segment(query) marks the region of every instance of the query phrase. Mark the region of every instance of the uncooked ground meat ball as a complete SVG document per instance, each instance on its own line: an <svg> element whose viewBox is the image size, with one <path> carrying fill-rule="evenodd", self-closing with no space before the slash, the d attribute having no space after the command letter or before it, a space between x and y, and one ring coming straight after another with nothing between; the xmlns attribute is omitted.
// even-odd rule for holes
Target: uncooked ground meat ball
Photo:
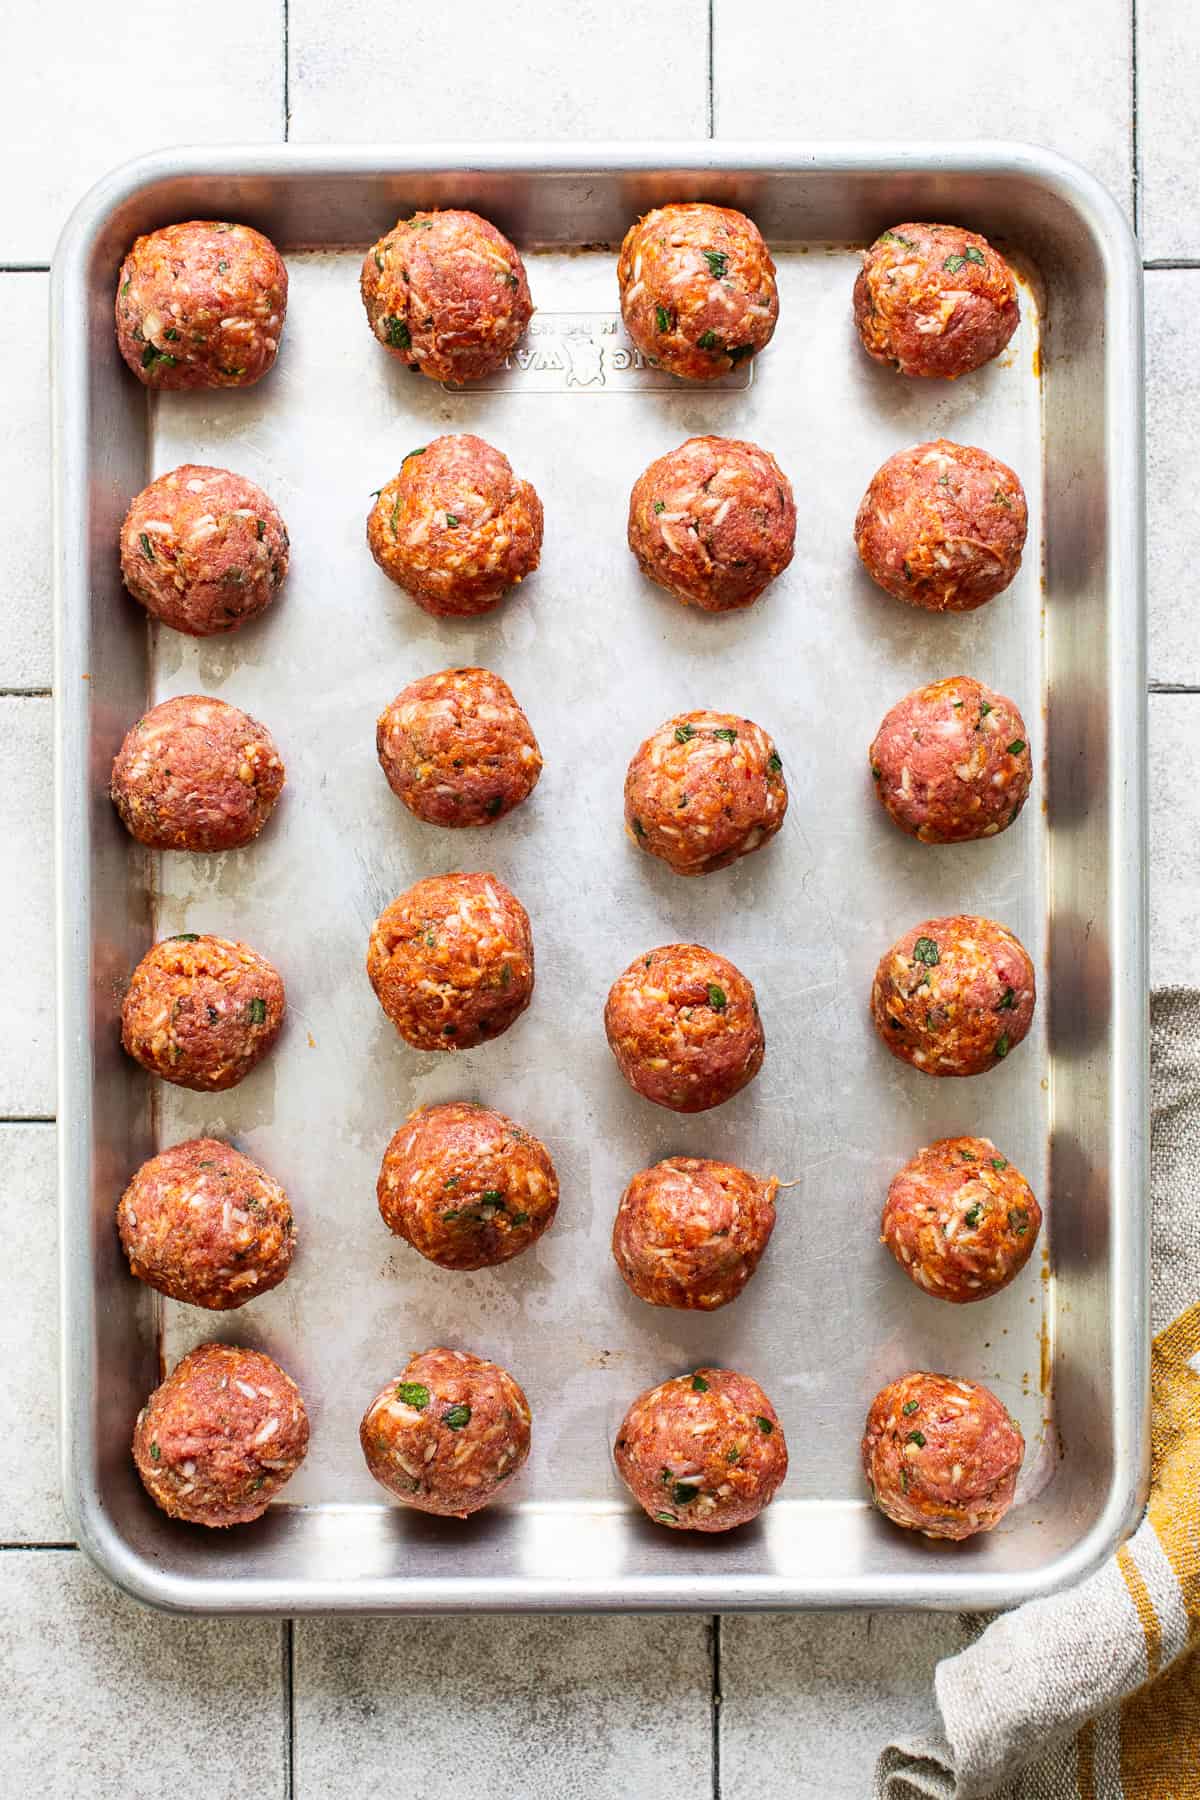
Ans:
<svg viewBox="0 0 1200 1800"><path fill-rule="evenodd" d="M948 918L928 918L903 934L881 958L870 990L874 1027L893 1055L926 1075L982 1075L1019 1045L1032 1025L1036 986L1031 959L1021 940L994 920L956 913Z"/></svg>
<svg viewBox="0 0 1200 1800"><path fill-rule="evenodd" d="M684 603L719 613L749 606L792 561L797 516L791 486L772 455L751 442L710 436L692 438L649 465L634 485L629 502L628 541L643 573Z"/></svg>
<svg viewBox="0 0 1200 1800"><path fill-rule="evenodd" d="M473 1270L507 1261L529 1248L552 1223L558 1206L558 1182L553 1163L543 1144L505 1115L472 1103L454 1102L418 1109L393 1136L385 1153L377 1185L379 1211L390 1230L431 1261L446 1269Z"/></svg>
<svg viewBox="0 0 1200 1800"><path fill-rule="evenodd" d="M1032 779L1032 759L1023 718L1012 701L972 678L957 676L917 689L893 706L883 720L869 749L870 765L877 796L890 817L904 832L926 843L945 844L993 837L1013 823L1026 802Z"/></svg>
<svg viewBox="0 0 1200 1800"><path fill-rule="evenodd" d="M187 694L158 704L130 729L113 764L110 794L124 825L138 841L158 850L221 851L246 845L258 835L270 816L286 779L284 765L269 731L249 715L216 698Z"/></svg>
<svg viewBox="0 0 1200 1800"><path fill-rule="evenodd" d="M981 606L1008 587L1019 570L1027 529L1027 506L1021 482L1010 468L984 451L941 439L895 453L875 474L859 507L854 534L860 558L874 581L895 597L933 611L969 611Z"/></svg>
<svg viewBox="0 0 1200 1800"><path fill-rule="evenodd" d="M516 477L506 456L471 433L443 436L408 454L396 476L383 487L368 518L367 539L377 565L423 609L436 616L473 616L492 610L510 588L535 571L539 563L543 526L542 504L531 484Z"/></svg>
<svg viewBox="0 0 1200 1800"><path fill-rule="evenodd" d="M676 1529L719 1533L753 1520L771 1501L787 1473L788 1453L780 1419L761 1388L750 1377L729 1370L704 1367L643 1392L632 1404L617 1434L614 1453L618 1472L640 1506L656 1521Z"/></svg>
<svg viewBox="0 0 1200 1800"><path fill-rule="evenodd" d="M729 1100L756 1076L763 1062L765 1041L753 986L731 962L707 948L692 944L671 944L637 957L611 987L605 1010L605 1030L622 1075L637 1092L655 1104L686 1114L706 1110Z"/></svg>
<svg viewBox="0 0 1200 1800"><path fill-rule="evenodd" d="M1020 322L1016 284L1006 263L982 236L955 226L907 223L885 231L865 253L853 294L855 321L865 349L877 361L890 363L906 376L955 378L978 368L1004 350Z"/></svg>
<svg viewBox="0 0 1200 1800"><path fill-rule="evenodd" d="M871 1403L862 1444L863 1469L876 1505L894 1523L933 1538L960 1540L995 1527L1010 1507L1024 1454L1024 1437L999 1400L984 1386L934 1373L913 1372L884 1387Z"/></svg>
<svg viewBox="0 0 1200 1800"><path fill-rule="evenodd" d="M181 932L154 945L134 970L122 1007L122 1042L126 1051L151 1073L176 1085L199 1091L222 1091L238 1084L272 1047L281 1029L285 1008L284 983L271 963L245 944L209 935Z"/></svg>
<svg viewBox="0 0 1200 1800"><path fill-rule="evenodd" d="M540 776L543 758L530 724L506 682L485 668L467 667L446 670L408 684L378 718L376 739L378 758L391 788L415 816L427 822L452 828L484 826L506 815L529 796Z"/></svg>
<svg viewBox="0 0 1200 1800"><path fill-rule="evenodd" d="M624 322L637 347L654 364L677 376L700 381L714 380L763 348L773 335L779 308L774 264L756 225L741 212L704 203L672 204L646 214L626 234L619 257L618 278Z"/></svg>
<svg viewBox="0 0 1200 1800"><path fill-rule="evenodd" d="M958 1137L939 1140L921 1151L893 1178L883 1210L880 1236L907 1275L930 1295L959 1304L986 1298L1008 1285L1027 1263L1042 1223L1039 1205L1025 1177L984 1137Z"/></svg>
<svg viewBox="0 0 1200 1800"><path fill-rule="evenodd" d="M685 1309L715 1310L736 1298L755 1271L774 1229L777 1178L761 1179L733 1165L708 1159L672 1156L635 1175L623 1194L613 1226L612 1252L623 1279L638 1297L654 1305Z"/></svg>
<svg viewBox="0 0 1200 1800"><path fill-rule="evenodd" d="M662 859L679 875L700 875L718 870L766 844L780 829L787 810L788 794L781 761L772 739L758 725L739 716L703 710L681 714L665 722L639 748L630 763L624 784L626 832L641 848Z"/></svg>
<svg viewBox="0 0 1200 1800"><path fill-rule="evenodd" d="M464 1519L488 1504L528 1458L531 1438L531 1411L523 1390L505 1368L472 1354L438 1347L412 1357L401 1372L386 1384L367 1409L360 1426L360 1442L371 1475L397 1499L422 1511Z"/></svg>
<svg viewBox="0 0 1200 1800"><path fill-rule="evenodd" d="M174 1300L212 1310L230 1310L279 1285L288 1273L296 1245L294 1217L284 1190L263 1168L227 1144L209 1137L178 1144L141 1165L116 1207L119 1234L133 1275Z"/></svg>
<svg viewBox="0 0 1200 1800"><path fill-rule="evenodd" d="M288 286L286 267L271 241L249 226L225 222L195 221L168 226L137 239L122 263L115 307L118 348L127 365L146 386L162 389L245 387L255 383L273 367L286 314Z"/></svg>
<svg viewBox="0 0 1200 1800"><path fill-rule="evenodd" d="M393 901L375 921L368 948L367 973L381 1005L401 1036L416 1049L446 1051L471 1048L506 1031L529 1004L534 984L534 951L528 916L520 901L491 873L455 873L423 879Z"/></svg>
<svg viewBox="0 0 1200 1800"><path fill-rule="evenodd" d="M151 1395L137 1417L132 1452L138 1472L153 1501L171 1517L210 1527L225 1527L256 1520L304 1461L310 1431L303 1401L295 1382L269 1357L257 1351L213 1342L191 1351Z"/></svg>
<svg viewBox="0 0 1200 1800"><path fill-rule="evenodd" d="M120 530L121 572L128 591L146 610L171 628L198 637L228 633L261 613L274 599L288 571L289 534L275 505L257 485L230 471L198 465L184 465L156 479L135 498Z"/></svg>
<svg viewBox="0 0 1200 1800"><path fill-rule="evenodd" d="M500 366L525 331L533 312L525 268L515 247L495 226L471 211L447 210L417 213L400 222L367 252L362 268L361 294L373 334L391 353L433 380L459 382L479 379Z"/></svg>
<svg viewBox="0 0 1200 1800"><path fill-rule="evenodd" d="M956 915L924 921L904 934L879 961L872 988L871 1007L876 1030L892 1054L930 1076L969 1076L990 1070L1025 1038L1033 1018L1036 990L1033 962L1015 934L996 922L976 916Z"/></svg>

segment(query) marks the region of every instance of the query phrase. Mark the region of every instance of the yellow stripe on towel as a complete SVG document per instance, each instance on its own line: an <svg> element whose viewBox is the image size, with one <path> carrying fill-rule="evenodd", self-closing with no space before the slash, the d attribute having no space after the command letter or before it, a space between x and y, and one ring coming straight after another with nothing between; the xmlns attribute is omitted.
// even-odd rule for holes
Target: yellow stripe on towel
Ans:
<svg viewBox="0 0 1200 1800"><path fill-rule="evenodd" d="M1200 1651L1192 1648L1168 1668L1155 1682L1141 1689L1122 1704L1120 1711L1121 1753L1121 1790L1125 1800L1200 1800Z"/></svg>
<svg viewBox="0 0 1200 1800"><path fill-rule="evenodd" d="M1153 1679L1161 1668L1162 1641L1162 1628L1146 1583L1134 1560L1128 1544L1123 1544L1117 1554L1117 1562L1139 1619L1145 1642L1148 1678Z"/></svg>
<svg viewBox="0 0 1200 1800"><path fill-rule="evenodd" d="M1077 1771L1079 1800L1096 1800L1095 1773L1095 1741L1096 1727L1094 1721L1088 1721L1079 1732L1077 1740Z"/></svg>
<svg viewBox="0 0 1200 1800"><path fill-rule="evenodd" d="M1152 1365L1153 1413L1152 1436L1152 1489L1148 1515L1178 1581L1194 1635L1200 1625L1200 1304L1190 1307L1154 1341Z"/></svg>
<svg viewBox="0 0 1200 1800"><path fill-rule="evenodd" d="M1140 1570L1127 1546L1118 1553L1118 1561L1146 1636L1150 1680L1120 1706L1121 1786L1124 1800L1200 1800L1200 1409L1200 1304L1188 1309L1153 1342L1152 1488L1148 1516L1179 1585L1188 1617L1191 1647L1154 1680L1162 1650L1161 1625ZM1148 1628L1142 1597L1154 1616L1154 1636Z"/></svg>

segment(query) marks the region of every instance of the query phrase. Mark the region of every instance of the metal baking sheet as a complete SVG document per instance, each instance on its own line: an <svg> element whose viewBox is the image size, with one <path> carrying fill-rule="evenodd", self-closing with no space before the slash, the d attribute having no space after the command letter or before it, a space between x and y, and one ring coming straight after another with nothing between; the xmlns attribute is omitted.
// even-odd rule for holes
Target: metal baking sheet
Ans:
<svg viewBox="0 0 1200 1800"><path fill-rule="evenodd" d="M70 225L56 264L65 1472L80 1541L124 1587L168 1607L259 1611L1004 1604L1073 1579L1127 1530L1142 1489L1145 1445L1143 720L1138 275L1124 221L1087 177L1044 154L1005 147L887 153L707 146L653 151L175 152L102 183ZM292 288L282 353L271 377L246 392L146 395L122 370L111 335L111 281L134 233L187 216L237 216L267 231L286 251ZM141 1493L126 1449L134 1412L164 1366L207 1337L264 1347L300 1381L313 1427L308 1461L260 1526L218 1536L168 1522ZM145 1154L201 1131L229 1137L280 1177L296 1205L302 1245L288 1282L234 1315L211 1315L163 1302L127 1278L111 1223L120 1188ZM474 1052L433 1058L409 1050L381 1014L362 969L371 920L422 874L492 867L530 909L538 961L534 1004L508 1035ZM541 570L487 619L430 620L379 574L364 544L370 497L413 446L450 430L494 441L543 496L547 529ZM508 230L525 253L538 317L507 371L466 391L427 384L382 354L366 329L356 286L362 247L413 204L471 204ZM709 390L686 388L641 365L616 314L614 245L646 205L693 196L744 206L764 229L779 265L781 324L767 353ZM1012 590L974 615L936 618L890 601L859 571L850 528L866 480L892 450L939 434L985 447L1018 469L1030 499L1029 548ZM496 1271L444 1273L387 1235L373 1189L386 1140L414 1106L457 1096L499 1106L548 1142L563 1186L557 1224L529 1254ZM756 439L776 454L795 486L799 516L795 563L751 612L722 618L687 611L642 580L623 540L629 488L650 458L700 431ZM121 590L113 543L124 506L145 481L185 460L234 467L276 498L294 539L288 587L266 618L228 639L193 641L147 623ZM640 1389L703 1360L755 1374L780 1410L792 1456L788 1482L761 1521L720 1541L661 1533L631 1507L609 1461L615 1425ZM362 1465L356 1426L367 1401L411 1351L439 1341L474 1349L508 1365L532 1400L535 1448L507 1503L462 1527L391 1506ZM123 731L147 702L192 690L220 695L269 723L289 765L284 801L258 844L226 857L149 857L126 839L105 797L107 770ZM1021 1422L1029 1446L1016 1506L996 1534L950 1551L890 1527L868 1508L856 1457L865 1408L879 1385L914 1366L985 1380ZM953 384L902 382L861 355L849 315L857 246L901 216L958 218L997 238L1021 274L1022 327L997 364ZM979 845L929 849L899 835L872 799L864 752L885 709L916 684L961 671L999 687L1023 708L1038 767L1036 796L1014 830ZM999 1070L973 1081L929 1081L892 1060L874 1038L865 1004L877 956L910 922L957 910L992 914L1019 932L1039 970L1041 1001L1031 1038ZM687 1120L649 1106L626 1089L606 1048L601 1015L607 987L636 952L673 939L699 939L731 957L756 983L769 1046L762 1076L728 1106ZM682 882L622 836L621 781L635 745L670 713L703 704L750 715L776 736L792 806L776 843L717 876ZM792 1180L765 1263L738 1303L706 1318L651 1310L627 1294L607 1251L615 1203L634 1169L676 1152L714 1155ZM122 983L152 938L183 929L243 937L276 961L289 987L289 1023L275 1053L236 1090L208 1097L150 1082L116 1046ZM373 753L377 712L412 677L463 661L496 668L526 705L547 763L532 801L488 832L448 833L415 822L388 791ZM1048 1215L1041 1252L1007 1292L975 1308L940 1307L911 1287L876 1240L889 1175L923 1142L959 1130L989 1134L1032 1180Z"/></svg>

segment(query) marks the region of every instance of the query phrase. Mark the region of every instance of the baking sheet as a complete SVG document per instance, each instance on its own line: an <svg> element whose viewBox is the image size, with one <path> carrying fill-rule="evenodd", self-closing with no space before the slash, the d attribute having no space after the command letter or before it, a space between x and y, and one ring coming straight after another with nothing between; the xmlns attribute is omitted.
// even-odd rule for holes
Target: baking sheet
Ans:
<svg viewBox="0 0 1200 1800"><path fill-rule="evenodd" d="M856 1453L866 1407L879 1385L913 1366L946 1370L988 1383L1022 1425L1029 1446L1016 1506L1001 1532L1021 1531L1059 1456L1052 1392L1055 1212L1046 1180L1051 1096L1044 1002L1027 1042L992 1074L965 1081L929 1080L891 1058L873 1035L866 1004L876 958L905 927L931 914L983 912L1017 930L1045 983L1047 910L1039 316L1032 288L1022 284L1022 326L1000 361L953 384L904 382L862 355L850 319L856 252L844 247L778 245L781 324L767 353L714 389L686 389L636 365L616 315L615 254L561 251L526 256L538 319L511 372L470 391L446 392L387 358L368 334L356 286L361 252L290 255L289 321L276 371L249 391L150 396L147 479L186 460L228 466L258 481L279 504L292 534L292 569L282 597L265 619L230 638L195 642L151 626L151 700L193 691L219 695L267 722L286 757L289 786L264 837L243 853L156 858L154 936L187 929L244 938L276 962L288 984L289 1022L273 1056L236 1090L212 1097L159 1087L158 1144L205 1132L229 1137L285 1183L298 1215L301 1248L286 1284L231 1316L162 1305L164 1363L210 1336L267 1348L301 1383L313 1427L309 1458L279 1503L284 1508L387 1508L358 1451L357 1422L372 1394L415 1350L443 1341L500 1360L523 1382L534 1409L533 1451L508 1504L606 1512L629 1505L609 1458L623 1409L642 1388L701 1361L742 1368L764 1384L787 1430L792 1472L763 1525L776 1564L793 1562L814 1502L866 1503ZM430 620L376 570L364 542L370 499L411 448L447 431L475 431L503 449L544 499L546 531L541 570L487 619ZM393 896L424 874L490 867L529 908L538 960L534 1003L506 1036L475 1051L433 1058L408 1049L379 1010L362 968L371 921ZM888 598L861 573L850 535L857 503L875 467L895 449L941 435L988 449L1018 470L1031 503L1026 559L1010 591L973 615L934 617ZM387 1138L415 1106L461 1096L501 1108L545 1140L563 1190L557 1223L530 1253L498 1269L458 1275L430 1266L382 1226L374 1183ZM799 513L795 562L750 612L721 618L688 611L642 579L624 541L628 491L644 465L691 433L750 437L775 453L793 483ZM1023 710L1038 772L1031 802L1010 832L980 844L927 848L902 837L873 800L865 750L884 711L914 685L959 672L978 676ZM630 846L622 831L622 777L636 744L671 713L705 705L748 715L776 736L792 795L785 829L769 848L716 875L685 881ZM610 982L641 949L696 939L730 957L755 982L768 1040L763 1074L727 1106L687 1119L653 1108L625 1088L605 1043L601 1011ZM674 1152L716 1156L801 1184L781 1196L775 1237L756 1277L736 1304L708 1317L652 1310L626 1292L607 1249L616 1202L633 1171ZM547 765L531 801L489 830L451 833L416 822L390 792L374 757L374 719L413 677L468 661L496 669L528 710ZM1049 1215L1039 1251L1010 1290L980 1305L955 1309L923 1297L876 1241L889 1176L923 1143L957 1131L987 1134L1029 1177ZM399 1541L422 1522L398 1515Z"/></svg>

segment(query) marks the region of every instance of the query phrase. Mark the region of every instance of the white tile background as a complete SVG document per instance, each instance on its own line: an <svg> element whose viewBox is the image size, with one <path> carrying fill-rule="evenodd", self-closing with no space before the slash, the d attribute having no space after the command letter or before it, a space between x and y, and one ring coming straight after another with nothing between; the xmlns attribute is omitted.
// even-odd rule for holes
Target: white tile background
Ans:
<svg viewBox="0 0 1200 1800"><path fill-rule="evenodd" d="M6 501L0 548L0 939L7 953L0 988L0 1346L7 1378L0 1386L0 1749L9 1791L47 1788L89 1796L377 1796L403 1787L436 1798L487 1792L527 1800L709 1793L719 1772L726 1794L756 1788L828 1800L867 1796L879 1743L926 1717L933 1662L965 1640L964 1621L841 1615L703 1620L188 1622L145 1613L110 1589L65 1542L54 1447L55 1202L53 1156L49 531L45 268L64 215L95 177L125 157L171 142L296 139L744 136L1023 136L1076 156L1112 188L1140 230L1148 271L1153 979L1196 980L1200 923L1200 609L1190 563L1198 525L1200 213L1194 146L1200 71L1200 10L1189 0L1137 0L1136 43L1132 0L961 0L945 33L901 0L759 0L662 0L650 10L619 0L514 0L502 13L469 0L452 9L385 0L211 0L185 46L155 0L77 0L51 27L36 9L9 10L0 136L8 177L0 224L0 489Z"/></svg>

